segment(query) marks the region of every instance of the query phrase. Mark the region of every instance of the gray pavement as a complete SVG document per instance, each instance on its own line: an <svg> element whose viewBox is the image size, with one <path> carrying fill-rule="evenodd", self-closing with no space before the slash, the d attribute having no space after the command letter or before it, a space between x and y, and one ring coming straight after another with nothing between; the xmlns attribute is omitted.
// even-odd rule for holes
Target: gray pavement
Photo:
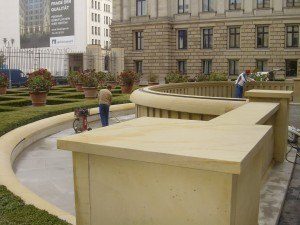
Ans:
<svg viewBox="0 0 300 225"><path fill-rule="evenodd" d="M14 170L20 182L41 197L60 208L75 216L74 190L73 177L73 171L72 156L71 152L57 150L56 145L57 138L74 134L74 129L69 129L38 141L24 150L14 163ZM124 121L132 119L136 116L132 115L129 115L127 116L119 116L120 121ZM101 127L100 123L99 122L91 124L92 128L96 128ZM111 119L110 123L113 124L117 122L115 119Z"/></svg>
<svg viewBox="0 0 300 225"><path fill-rule="evenodd" d="M296 160L296 163L293 175L289 187L286 198L281 215L279 222L279 225L300 225L300 159L299 156ZM295 126L296 127L300 128L300 105L293 105L291 106L290 115L290 124ZM299 139L299 143L300 145L300 141Z"/></svg>

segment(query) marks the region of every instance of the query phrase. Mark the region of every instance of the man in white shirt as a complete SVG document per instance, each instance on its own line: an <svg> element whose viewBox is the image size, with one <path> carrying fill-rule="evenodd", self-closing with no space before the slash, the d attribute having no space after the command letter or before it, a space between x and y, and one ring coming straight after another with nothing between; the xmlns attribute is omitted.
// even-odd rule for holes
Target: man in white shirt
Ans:
<svg viewBox="0 0 300 225"><path fill-rule="evenodd" d="M246 70L246 71L240 74L237 79L235 83L236 85L236 92L235 97L238 98L243 98L243 94L245 83L246 85L247 81L254 81L254 80L248 77L251 73L251 71L250 70Z"/></svg>

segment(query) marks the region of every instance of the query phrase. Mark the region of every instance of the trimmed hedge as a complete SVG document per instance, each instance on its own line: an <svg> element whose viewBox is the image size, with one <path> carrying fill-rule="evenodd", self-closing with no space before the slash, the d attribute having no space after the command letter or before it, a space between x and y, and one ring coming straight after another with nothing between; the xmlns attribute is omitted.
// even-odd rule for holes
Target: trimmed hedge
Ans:
<svg viewBox="0 0 300 225"><path fill-rule="evenodd" d="M53 116L58 115L69 112L73 112L76 108L83 107L91 108L99 106L97 100L83 100L85 101L69 103L60 105L50 105L42 107L23 107L16 111L12 112L4 112L0 113L1 118L6 118L1 120L0 121L0 136L16 128L38 120ZM122 104L130 102L129 95L121 95L113 98L112 104Z"/></svg>
<svg viewBox="0 0 300 225"><path fill-rule="evenodd" d="M0 225L70 225L65 221L63 221L56 217L43 210L38 209L32 205L26 205L21 198L17 197L3 186L0 186Z"/></svg>
<svg viewBox="0 0 300 225"><path fill-rule="evenodd" d="M7 106L18 107L29 106L33 103L30 102L32 101L27 98L28 99L23 98L25 99L19 99L15 100L5 101L0 102L0 106Z"/></svg>

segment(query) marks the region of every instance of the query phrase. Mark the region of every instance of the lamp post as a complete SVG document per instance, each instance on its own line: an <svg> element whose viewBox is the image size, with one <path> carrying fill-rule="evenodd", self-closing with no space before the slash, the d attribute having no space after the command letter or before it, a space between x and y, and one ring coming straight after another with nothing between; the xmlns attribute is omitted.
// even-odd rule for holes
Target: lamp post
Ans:
<svg viewBox="0 0 300 225"><path fill-rule="evenodd" d="M10 65L11 63L10 62L11 50L15 42L15 40L14 39L8 40L7 38L3 38L3 42L5 47L8 51L8 65L9 81L9 89L13 88L12 87L11 76L11 65Z"/></svg>

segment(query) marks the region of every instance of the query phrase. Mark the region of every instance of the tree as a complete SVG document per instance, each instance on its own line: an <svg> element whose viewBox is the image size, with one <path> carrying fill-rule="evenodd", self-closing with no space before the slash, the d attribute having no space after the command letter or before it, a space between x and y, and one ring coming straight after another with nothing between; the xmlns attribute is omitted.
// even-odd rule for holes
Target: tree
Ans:
<svg viewBox="0 0 300 225"><path fill-rule="evenodd" d="M0 68L3 68L5 61L5 57L3 52L0 52Z"/></svg>

